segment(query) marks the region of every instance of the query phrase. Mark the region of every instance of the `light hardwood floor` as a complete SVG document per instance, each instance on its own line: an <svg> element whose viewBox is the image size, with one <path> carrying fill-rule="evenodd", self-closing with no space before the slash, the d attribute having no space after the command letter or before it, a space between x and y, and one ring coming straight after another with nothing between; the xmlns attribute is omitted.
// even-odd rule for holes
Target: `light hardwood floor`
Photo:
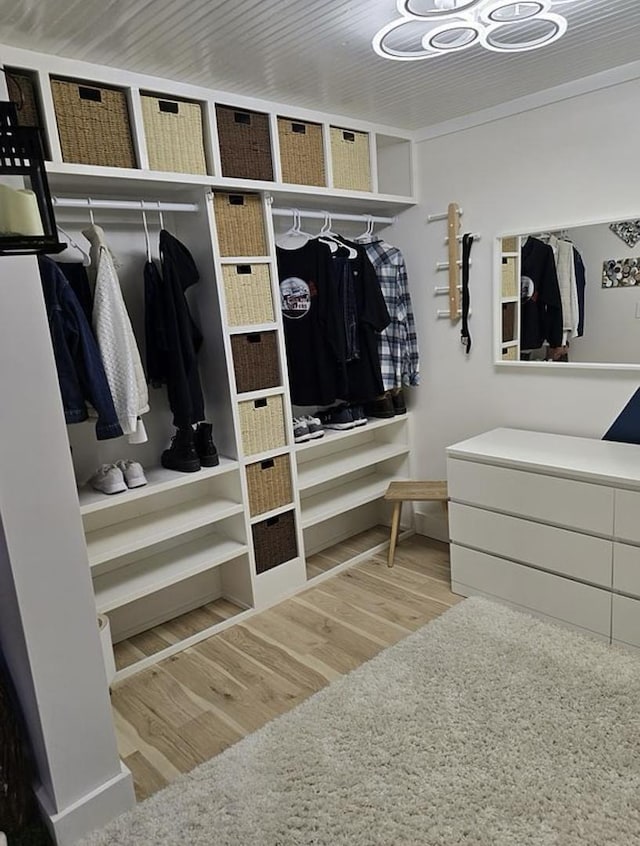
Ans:
<svg viewBox="0 0 640 846"><path fill-rule="evenodd" d="M436 617L462 599L450 593L448 546L416 535L398 544L394 569L388 569L384 552L314 587L116 685L111 694L121 757L133 773L138 799L145 798L261 726ZM322 572L330 560L343 560L354 551L347 541L342 548L308 559L310 572Z"/></svg>

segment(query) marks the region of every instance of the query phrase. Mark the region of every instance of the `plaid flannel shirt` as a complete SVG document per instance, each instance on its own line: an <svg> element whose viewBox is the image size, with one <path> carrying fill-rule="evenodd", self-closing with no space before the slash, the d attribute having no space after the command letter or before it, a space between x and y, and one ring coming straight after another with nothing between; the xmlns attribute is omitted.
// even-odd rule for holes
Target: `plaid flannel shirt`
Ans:
<svg viewBox="0 0 640 846"><path fill-rule="evenodd" d="M389 325L379 336L379 353L383 383L386 390L407 386L417 386L420 380L419 367L419 353L413 311L408 286L408 278L404 259L400 250L374 235L357 239L365 248L368 256L375 269L391 320Z"/></svg>

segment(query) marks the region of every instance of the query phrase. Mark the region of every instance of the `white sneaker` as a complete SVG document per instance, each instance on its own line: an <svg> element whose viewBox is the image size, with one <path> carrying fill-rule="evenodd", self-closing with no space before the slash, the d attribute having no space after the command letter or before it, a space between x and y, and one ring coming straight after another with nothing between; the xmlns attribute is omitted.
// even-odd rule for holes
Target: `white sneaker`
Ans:
<svg viewBox="0 0 640 846"><path fill-rule="evenodd" d="M142 465L136 461L125 459L116 462L116 466L122 473L127 487L131 489L140 487L146 485L147 482Z"/></svg>
<svg viewBox="0 0 640 846"><path fill-rule="evenodd" d="M114 464L104 464L93 474L88 483L96 490L108 494L115 494L121 492L126 491L127 487L122 470Z"/></svg>

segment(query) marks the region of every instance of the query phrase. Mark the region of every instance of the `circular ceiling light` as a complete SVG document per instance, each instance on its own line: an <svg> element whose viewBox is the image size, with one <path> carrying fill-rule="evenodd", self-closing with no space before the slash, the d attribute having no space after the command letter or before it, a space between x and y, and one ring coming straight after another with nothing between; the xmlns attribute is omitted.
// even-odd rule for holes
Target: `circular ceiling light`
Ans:
<svg viewBox="0 0 640 846"><path fill-rule="evenodd" d="M428 20L452 17L471 12L481 6L484 0L397 0L397 7L400 15Z"/></svg>
<svg viewBox="0 0 640 846"><path fill-rule="evenodd" d="M550 11L551 4L550 0L522 0L518 2L511 0L499 0L483 7L480 12L481 21L488 23L509 23L533 19Z"/></svg>
<svg viewBox="0 0 640 846"><path fill-rule="evenodd" d="M425 34L422 40L422 46L426 49L443 53L460 51L470 47L479 41L484 28L472 22L461 22L451 21L442 25L433 28Z"/></svg>
<svg viewBox="0 0 640 846"><path fill-rule="evenodd" d="M523 52L534 50L548 45L556 41L563 36L567 28L567 22L561 15L547 14L530 20L535 21L535 26L529 28L523 25L523 21L517 21L506 23L496 23L484 29L480 37L481 43L485 48L494 52L506 53Z"/></svg>

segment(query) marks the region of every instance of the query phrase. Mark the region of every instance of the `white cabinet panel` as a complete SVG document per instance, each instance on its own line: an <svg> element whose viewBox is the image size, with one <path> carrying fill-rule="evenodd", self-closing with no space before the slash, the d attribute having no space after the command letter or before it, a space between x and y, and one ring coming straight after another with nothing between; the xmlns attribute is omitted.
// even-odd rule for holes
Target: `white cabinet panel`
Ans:
<svg viewBox="0 0 640 846"><path fill-rule="evenodd" d="M449 458L447 463L449 495L452 500L492 509L566 527L611 537L613 533L613 514L614 492L613 488L545 475Z"/></svg>
<svg viewBox="0 0 640 846"><path fill-rule="evenodd" d="M612 616L613 620L612 631L613 642L618 641L640 648L640 600L633 599L617 595L613 596Z"/></svg>
<svg viewBox="0 0 640 846"><path fill-rule="evenodd" d="M615 490L615 534L618 539L640 544L640 492L625 490Z"/></svg>
<svg viewBox="0 0 640 846"><path fill-rule="evenodd" d="M635 546L619 543L614 543L613 589L634 595L640 597L640 548Z"/></svg>
<svg viewBox="0 0 640 846"><path fill-rule="evenodd" d="M611 594L605 590L583 584L558 576L452 544L451 555L452 590L463 595L483 594L495 597L581 628L608 638L610 633L611 605Z"/></svg>
<svg viewBox="0 0 640 846"><path fill-rule="evenodd" d="M518 518L451 502L449 510L450 541L549 570L562 575L610 588L612 581L612 542L607 540Z"/></svg>

